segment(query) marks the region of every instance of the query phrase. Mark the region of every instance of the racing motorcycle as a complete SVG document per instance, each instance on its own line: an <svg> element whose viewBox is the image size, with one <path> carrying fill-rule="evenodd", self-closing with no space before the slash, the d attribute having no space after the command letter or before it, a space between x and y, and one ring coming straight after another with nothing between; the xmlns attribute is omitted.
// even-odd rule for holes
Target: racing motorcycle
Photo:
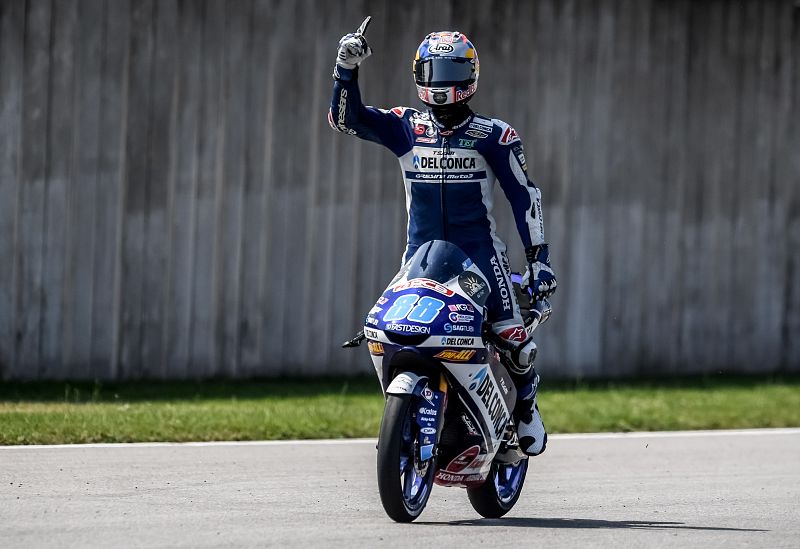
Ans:
<svg viewBox="0 0 800 549"><path fill-rule="evenodd" d="M528 467L528 458L519 448L513 414L517 391L498 351L507 350L507 344L493 332L484 318L484 306L490 291L485 275L459 247L446 241L435 240L422 245L398 273L366 316L363 332L343 345L350 348L365 340L386 399L377 448L377 474L380 497L386 513L398 523L416 520L426 506L433 484L466 488L472 507L484 517L497 518L507 513L519 499ZM528 334L549 317L550 307L546 300L531 303L529 294L521 291L519 274L511 277L519 296Z"/></svg>

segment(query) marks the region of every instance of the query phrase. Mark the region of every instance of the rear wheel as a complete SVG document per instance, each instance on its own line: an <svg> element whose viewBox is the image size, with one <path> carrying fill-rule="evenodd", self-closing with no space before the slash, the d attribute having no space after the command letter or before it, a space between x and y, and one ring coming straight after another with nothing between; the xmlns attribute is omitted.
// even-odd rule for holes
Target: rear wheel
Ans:
<svg viewBox="0 0 800 549"><path fill-rule="evenodd" d="M468 497L473 508L482 516L488 518L499 518L506 514L515 504L520 496L526 475L528 464L527 457L514 464L502 463L493 463L490 473L485 482L481 486L467 488Z"/></svg>
<svg viewBox="0 0 800 549"><path fill-rule="evenodd" d="M398 522L410 522L419 516L427 503L431 490L435 467L435 457L421 463L419 459L418 426L413 415L417 398L412 395L400 395L388 394L381 425L378 444L377 465L378 486L382 504L389 517Z"/></svg>

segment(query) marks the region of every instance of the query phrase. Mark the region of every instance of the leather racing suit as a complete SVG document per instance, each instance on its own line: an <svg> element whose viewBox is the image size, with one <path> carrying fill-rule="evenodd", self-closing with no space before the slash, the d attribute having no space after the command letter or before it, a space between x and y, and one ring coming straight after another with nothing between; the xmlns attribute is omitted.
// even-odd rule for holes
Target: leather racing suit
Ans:
<svg viewBox="0 0 800 549"><path fill-rule="evenodd" d="M337 68L328 119L332 129L386 146L398 157L404 180L408 218L407 244L402 263L410 258L421 244L436 239L449 241L460 247L478 266L488 279L491 289L487 302L487 319L501 337L517 345L528 339L510 279L511 273L505 245L497 235L492 210L492 188L497 181L511 205L518 231L525 249L544 243L540 190L527 178L527 167L521 142L515 130L505 122L471 113L465 120L452 128L446 128L438 122L432 112L400 107L384 110L363 105L357 81L358 69Z"/></svg>

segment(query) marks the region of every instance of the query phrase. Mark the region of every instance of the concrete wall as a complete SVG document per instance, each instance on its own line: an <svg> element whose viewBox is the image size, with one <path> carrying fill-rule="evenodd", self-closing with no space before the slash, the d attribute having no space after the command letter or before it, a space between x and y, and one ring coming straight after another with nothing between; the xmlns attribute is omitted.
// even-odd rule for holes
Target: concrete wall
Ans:
<svg viewBox="0 0 800 549"><path fill-rule="evenodd" d="M405 213L399 170L390 152L332 132L325 121L336 41L370 13L374 18L368 34L376 54L363 65L362 86L366 101L379 106L417 105L410 73L413 51L427 31L456 27L469 35L481 53L481 82L473 107L514 124L523 139L534 178L543 191L547 234L560 284L553 319L539 334L541 371L549 376L666 375L698 371L800 371L800 10L794 1L579 0L391 2L345 1L3 0L0 4L0 378L169 378L370 372L366 351L344 352L337 345L357 330L361 319L397 267L404 243ZM498 195L497 218L517 261L521 258L509 210Z"/></svg>

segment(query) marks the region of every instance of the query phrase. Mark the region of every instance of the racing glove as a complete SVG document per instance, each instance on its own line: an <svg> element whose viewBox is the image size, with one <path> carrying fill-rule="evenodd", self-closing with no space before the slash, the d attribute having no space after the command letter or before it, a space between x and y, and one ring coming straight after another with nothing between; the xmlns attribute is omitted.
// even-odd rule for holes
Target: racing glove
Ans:
<svg viewBox="0 0 800 549"><path fill-rule="evenodd" d="M347 69L354 69L363 61L373 53L367 42L363 34L357 32L347 34L340 39L337 54L336 64Z"/></svg>
<svg viewBox="0 0 800 549"><path fill-rule="evenodd" d="M547 243L526 248L526 258L528 262L528 266L522 280L522 288L531 288L535 299L539 300L547 298L556 290L557 282L549 261L549 249Z"/></svg>

